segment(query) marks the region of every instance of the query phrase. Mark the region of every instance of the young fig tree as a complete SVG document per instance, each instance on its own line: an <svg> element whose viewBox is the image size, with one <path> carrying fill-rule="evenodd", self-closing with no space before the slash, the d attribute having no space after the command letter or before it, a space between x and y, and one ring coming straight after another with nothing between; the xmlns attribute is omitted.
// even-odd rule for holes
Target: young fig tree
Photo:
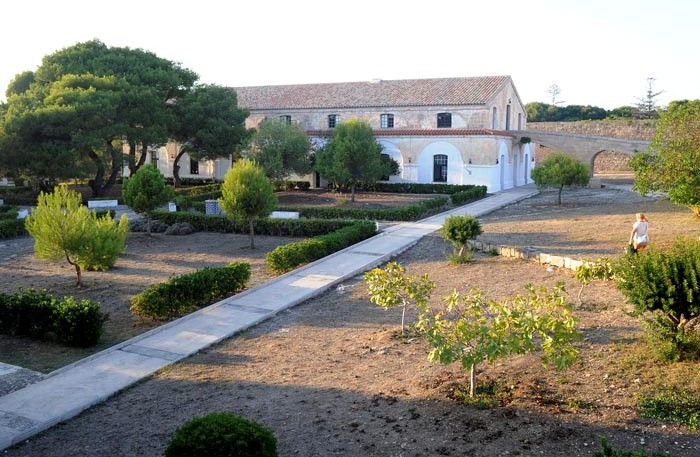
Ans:
<svg viewBox="0 0 700 457"><path fill-rule="evenodd" d="M550 290L544 288L536 289L530 285L526 285L527 295L519 295L501 302L485 299L482 292L474 289L469 295L462 295L456 291L447 297L445 307L429 316L422 322L431 350L428 357L430 361L445 364L460 362L463 368L470 370L470 397L474 396L476 388L476 366L484 361L491 362L517 354L524 354L540 350L543 365L552 364L559 369L571 366L577 359L579 353L573 343L582 337L574 330L577 323L562 293L562 285Z"/></svg>
<svg viewBox="0 0 700 457"><path fill-rule="evenodd" d="M405 275L405 267L395 262L389 262L384 269L376 268L366 272L364 276L371 302L380 306L386 310L398 306L402 307L401 324L401 334L404 335L406 307L413 304L420 309L422 314L427 311L427 302L435 285L425 274L419 277Z"/></svg>

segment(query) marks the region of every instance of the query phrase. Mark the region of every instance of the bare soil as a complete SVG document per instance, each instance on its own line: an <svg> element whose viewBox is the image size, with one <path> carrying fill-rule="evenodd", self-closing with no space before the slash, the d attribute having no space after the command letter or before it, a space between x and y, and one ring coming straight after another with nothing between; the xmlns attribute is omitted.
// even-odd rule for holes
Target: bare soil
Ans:
<svg viewBox="0 0 700 457"><path fill-rule="evenodd" d="M588 285L576 312L585 340L580 345L580 362L561 372L543 368L536 355L516 357L479 367L478 382L496 387L501 394L499 407L480 408L457 401L469 377L459 366L432 365L426 360L427 346L421 338L399 338L400 310L385 311L370 304L360 275L225 342L162 371L146 381L6 452L8 456L160 456L176 428L191 418L217 411L229 410L268 425L277 436L279 456L589 456L599 448L600 436L620 448L666 451L677 457L700 456L700 435L681 426L639 417L636 395L666 388L685 388L700 395L699 363L660 364L649 352L638 320L624 313L629 308L611 282L595 282ZM502 244L536 246L547 252L582 258L622 255L636 211L648 212L652 244L669 244L677 235L700 236L700 224L688 211L664 201L642 198L629 192L607 188L564 191L564 206L556 206L554 192L547 192L483 217L484 236ZM478 253L473 264L453 265L444 259L452 247L434 233L397 258L413 274L427 273L437 284L433 303L454 289L465 291L478 286L496 300L522 292L525 282L549 287L563 280L574 303L579 287L568 270ZM221 235L199 234L175 239L180 262L226 262L246 251ZM165 237L152 242L130 243L131 274L112 284L110 294L130 295L120 289L168 267L177 260L145 259L144 249L164 254ZM31 260L1 265L3 277ZM44 263L32 269L34 278L47 268ZM72 278L66 272L59 284L68 284ZM217 245L222 252L202 246Z"/></svg>

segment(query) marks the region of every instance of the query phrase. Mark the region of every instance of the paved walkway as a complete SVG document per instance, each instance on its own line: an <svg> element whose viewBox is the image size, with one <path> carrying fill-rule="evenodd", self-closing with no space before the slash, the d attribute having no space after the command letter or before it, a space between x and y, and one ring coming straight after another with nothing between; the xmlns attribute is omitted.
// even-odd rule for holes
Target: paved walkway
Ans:
<svg viewBox="0 0 700 457"><path fill-rule="evenodd" d="M536 194L537 190L531 185L500 192L468 205L418 221L392 225L376 236L253 288L138 336L99 353L55 371L40 381L0 397L0 451L77 414L161 369L273 316L283 310L318 295L338 283L383 263L417 243L423 236L440 229L448 216L469 214L477 217Z"/></svg>

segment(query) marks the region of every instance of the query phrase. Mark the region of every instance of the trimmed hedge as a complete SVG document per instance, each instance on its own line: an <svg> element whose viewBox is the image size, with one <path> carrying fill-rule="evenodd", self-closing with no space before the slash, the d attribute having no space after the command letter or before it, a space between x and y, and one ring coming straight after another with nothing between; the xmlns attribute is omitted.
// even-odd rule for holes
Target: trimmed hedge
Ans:
<svg viewBox="0 0 700 457"><path fill-rule="evenodd" d="M363 184L358 187L359 190L376 192L399 193L429 194L433 193L442 194L452 194L464 191L470 191L475 187L482 187L484 186L467 185L410 183L395 183L377 182Z"/></svg>
<svg viewBox="0 0 700 457"><path fill-rule="evenodd" d="M280 207L279 210L284 211L294 211L299 212L300 216L312 219L323 219L338 218L372 220L399 221L411 221L416 220L434 210L444 207L449 200L445 197L436 197L417 204L404 206L393 208L370 208L366 209L360 208L326 207Z"/></svg>
<svg viewBox="0 0 700 457"><path fill-rule="evenodd" d="M339 229L353 225L357 221L343 220L320 220L298 219L276 219L262 218L255 221L255 233L259 235L302 237L310 237L329 233ZM154 211L152 217L168 225L180 222L189 222L196 231L249 234L249 226L244 221L233 221L226 216L218 215L208 215L190 212L176 212Z"/></svg>
<svg viewBox="0 0 700 457"><path fill-rule="evenodd" d="M274 457L278 456L276 448L277 442L273 432L265 426L229 412L221 412L195 418L178 428L168 444L164 454L165 457Z"/></svg>
<svg viewBox="0 0 700 457"><path fill-rule="evenodd" d="M486 194L487 186L475 186L471 189L454 193L449 197L454 205L460 205L472 200L483 198Z"/></svg>
<svg viewBox="0 0 700 457"><path fill-rule="evenodd" d="M172 278L164 283L153 285L132 298L130 310L136 315L157 320L184 315L207 305L214 301L233 294L245 288L250 276L250 264L241 262L234 262L224 267L207 268Z"/></svg>
<svg viewBox="0 0 700 457"><path fill-rule="evenodd" d="M266 254L266 264L269 269L277 273L284 273L304 264L311 262L375 235L376 227L373 222L365 221L358 221L352 226L343 228L334 232L278 247Z"/></svg>
<svg viewBox="0 0 700 457"><path fill-rule="evenodd" d="M77 301L72 297L64 297L61 301L54 298L45 290L26 289L14 294L6 294L0 293L0 333L11 335L20 335L40 339L46 339L52 334L59 343L73 346L88 347L97 343L103 330L103 323L107 320L108 315L101 313L99 303L88 300Z"/></svg>
<svg viewBox="0 0 700 457"><path fill-rule="evenodd" d="M19 236L26 235L27 233L23 219L16 219L16 215L14 219L10 219L0 220L0 239L11 238Z"/></svg>
<svg viewBox="0 0 700 457"><path fill-rule="evenodd" d="M175 194L185 196L194 196L207 193L216 192L221 190L221 183L217 183L213 184L210 184L188 187L175 188Z"/></svg>

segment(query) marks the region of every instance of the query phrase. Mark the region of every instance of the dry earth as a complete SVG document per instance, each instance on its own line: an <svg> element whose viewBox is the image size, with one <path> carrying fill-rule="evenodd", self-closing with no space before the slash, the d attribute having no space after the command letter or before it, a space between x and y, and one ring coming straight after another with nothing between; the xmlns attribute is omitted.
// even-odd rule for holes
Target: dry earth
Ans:
<svg viewBox="0 0 700 457"><path fill-rule="evenodd" d="M639 417L636 395L662 388L686 387L700 394L697 362L661 366L646 350L638 320L626 315L624 299L611 283L595 282L588 286L576 311L585 340L580 344L580 361L570 369L558 372L543 368L536 356L515 357L479 367L479 383L499 385L502 392L501 406L483 409L464 405L453 399L468 380L461 367L432 365L426 360L427 347L420 338L397 339L400 310L384 311L369 303L361 276L168 369L74 418L6 452L10 456L160 456L174 430L189 418L227 409L264 423L276 433L280 456L504 456L588 456L598 448L601 435L618 447L671 452L676 457L700 456L700 435L677 425ZM662 201L641 198L627 191L609 189L565 191L563 208L553 205L555 195L551 191L483 217L484 239L504 244L539 247L544 251L578 258L621 255L636 211L648 212L653 244L669 244L677 235L700 236L700 224L685 210ZM473 264L451 265L444 259L451 246L436 235L427 237L397 258L413 274L427 273L438 285L433 295L435 303L454 288L464 291L477 286L497 300L523 291L524 283L551 286L563 280L574 302L578 287L567 270L549 268L525 261L477 254ZM219 245L226 262L242 250L219 235L200 234L176 240L185 260L199 255L197 262L217 262L201 246ZM161 237L129 255L148 248L163 253ZM21 261L9 269L3 260L2 276L19 268ZM166 269L175 260L159 260L158 269ZM135 272L123 282L137 282L139 274Z"/></svg>

